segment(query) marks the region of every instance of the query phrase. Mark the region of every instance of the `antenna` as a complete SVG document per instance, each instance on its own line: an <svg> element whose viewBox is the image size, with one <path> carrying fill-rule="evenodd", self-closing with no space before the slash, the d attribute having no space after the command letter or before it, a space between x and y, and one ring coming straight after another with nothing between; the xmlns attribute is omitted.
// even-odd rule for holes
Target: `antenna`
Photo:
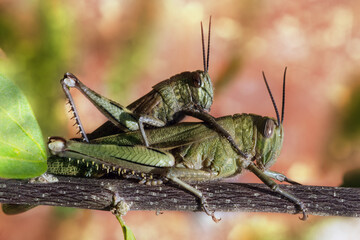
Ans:
<svg viewBox="0 0 360 240"><path fill-rule="evenodd" d="M283 87L282 102L282 107L281 120L281 124L283 123L284 115L285 99L285 81L286 77L287 67L285 67L283 79Z"/></svg>
<svg viewBox="0 0 360 240"><path fill-rule="evenodd" d="M207 72L209 68L209 64L210 50L210 41L211 25L211 17L210 15L209 23L208 38L208 44L207 48L208 46L207 53L207 57L206 72Z"/></svg>
<svg viewBox="0 0 360 240"><path fill-rule="evenodd" d="M265 76L264 71L262 71L262 73L267 89L271 99L276 113L278 124L279 127L280 125L282 122L281 123L277 107L273 97L270 89Z"/></svg>
<svg viewBox="0 0 360 240"><path fill-rule="evenodd" d="M204 72L208 72L209 65L210 49L210 41L211 23L211 15L210 18L209 23L208 38L207 53L205 57L205 42L204 38L203 25L201 21L201 28L202 44L203 56Z"/></svg>
<svg viewBox="0 0 360 240"><path fill-rule="evenodd" d="M202 44L203 56L204 72L207 72L206 66L205 53L205 45L204 40L203 25L201 21L201 28Z"/></svg>

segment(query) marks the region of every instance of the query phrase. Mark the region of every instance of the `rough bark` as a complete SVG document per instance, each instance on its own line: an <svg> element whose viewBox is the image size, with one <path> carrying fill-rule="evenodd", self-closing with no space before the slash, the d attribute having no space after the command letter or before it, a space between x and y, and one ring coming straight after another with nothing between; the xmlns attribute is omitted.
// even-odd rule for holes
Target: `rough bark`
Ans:
<svg viewBox="0 0 360 240"><path fill-rule="evenodd" d="M169 183L158 186L151 186L141 185L130 180L58 177L59 181L55 183L30 183L26 180L10 180L0 179L0 203L61 206L102 210L108 210L112 207L114 193L123 199L128 203L132 203L131 210L146 210L165 211L169 210L186 211L201 211L198 199L191 194ZM262 184L249 184L221 182L196 183L197 188L205 194L211 209L217 211L262 212L297 213L298 209L293 203L273 192L266 186ZM292 193L304 202L309 215L358 217L360 213L360 188L350 188L296 185L279 185L284 189Z"/></svg>

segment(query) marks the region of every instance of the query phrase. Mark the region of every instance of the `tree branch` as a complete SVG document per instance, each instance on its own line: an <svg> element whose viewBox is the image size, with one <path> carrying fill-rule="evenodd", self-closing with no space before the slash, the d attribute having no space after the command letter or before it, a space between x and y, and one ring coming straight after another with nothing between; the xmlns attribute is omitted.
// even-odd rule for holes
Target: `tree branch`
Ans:
<svg viewBox="0 0 360 240"><path fill-rule="evenodd" d="M0 179L0 203L60 206L102 210L108 210L112 207L113 197L115 193L128 203L132 203L131 210L151 210L164 211L168 210L187 211L201 211L198 199L191 194L170 183L157 186L150 186L142 185L130 180L58 177L59 181L55 183L30 183L26 180L10 180ZM207 198L210 208L218 212L225 211L260 212L297 213L298 209L293 203L273 192L266 186L262 184L248 184L221 182L208 182L195 185L204 193ZM281 185L281 188L292 193L304 202L310 215L333 216L343 216L356 217L360 216L360 188L348 188L315 186Z"/></svg>

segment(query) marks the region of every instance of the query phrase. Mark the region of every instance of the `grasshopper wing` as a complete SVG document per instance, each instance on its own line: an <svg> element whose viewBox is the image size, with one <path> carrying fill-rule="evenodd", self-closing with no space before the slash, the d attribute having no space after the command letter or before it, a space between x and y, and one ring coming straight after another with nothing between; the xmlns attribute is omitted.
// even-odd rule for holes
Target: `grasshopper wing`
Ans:
<svg viewBox="0 0 360 240"><path fill-rule="evenodd" d="M121 166L125 168L137 170L133 165L140 165L152 167L169 167L173 166L175 162L174 158L170 153L156 149L143 146L108 144L92 144L70 140L67 141L61 138L55 137L49 139L49 148L52 154L62 157L81 159L86 159L98 164L106 163L107 165L116 167Z"/></svg>
<svg viewBox="0 0 360 240"><path fill-rule="evenodd" d="M169 126L161 128L149 129L146 130L146 134L148 138L148 140L152 147L164 150L168 150L196 142L202 141L206 139L218 136L217 132L212 130L203 123L195 123L185 122L178 124ZM135 131L133 132L128 132L95 139L90 142L100 144L129 145L142 145L142 140L141 135L139 131Z"/></svg>

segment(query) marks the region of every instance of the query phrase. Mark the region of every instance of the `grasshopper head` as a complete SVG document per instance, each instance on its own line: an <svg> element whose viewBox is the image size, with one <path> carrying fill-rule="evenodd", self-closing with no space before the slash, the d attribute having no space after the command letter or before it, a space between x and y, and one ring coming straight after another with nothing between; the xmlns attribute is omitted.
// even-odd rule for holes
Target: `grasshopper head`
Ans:
<svg viewBox="0 0 360 240"><path fill-rule="evenodd" d="M269 169L276 160L280 153L282 147L283 139L283 126L282 126L284 115L285 90L285 86L286 72L287 68L285 68L283 79L283 88L282 105L281 120L280 118L278 110L265 76L263 71L263 77L268 91L274 107L277 119L266 117L254 116L254 122L256 126L257 130L257 139L255 160L258 166L262 169Z"/></svg>
<svg viewBox="0 0 360 240"><path fill-rule="evenodd" d="M269 117L254 116L254 123L256 127L257 131L257 141L255 150L256 152L255 159L256 157L256 164L262 169L267 169L271 167L278 157L280 153L282 147L283 141L283 128L282 124L278 124L277 120Z"/></svg>
<svg viewBox="0 0 360 240"><path fill-rule="evenodd" d="M192 84L189 84L192 96L192 100L194 104L204 110L209 111L212 104L213 98L213 88L212 83L210 77L208 73L209 68L210 46L210 41L211 19L210 15L209 25L207 53L205 57L205 44L204 37L202 21L201 24L202 48L203 52L203 57L204 71L199 70L192 72Z"/></svg>
<svg viewBox="0 0 360 240"><path fill-rule="evenodd" d="M200 71L202 70L198 70L190 73L191 77L189 79L188 85L191 92L192 103L197 106L204 110L209 111L213 101L213 88L211 80L209 75L208 72Z"/></svg>
<svg viewBox="0 0 360 240"><path fill-rule="evenodd" d="M185 108L197 108L202 110L209 111L213 101L213 88L210 77L208 72L209 66L210 40L211 17L210 16L209 26L208 43L207 54L205 54L205 45L202 22L201 25L202 47L203 53L203 58L204 70L199 70L191 72L186 71L176 75L172 77L168 80L162 82L152 87L157 91L162 92L162 94L167 100L169 105L174 105L178 107L178 109L174 109L174 106L171 110L176 112L184 109Z"/></svg>
<svg viewBox="0 0 360 240"><path fill-rule="evenodd" d="M171 91L175 94L177 105L183 105L186 107L195 108L199 108L202 110L209 111L213 101L213 88L211 80L208 72L209 66L210 40L211 18L210 16L209 26L208 43L207 54L205 54L205 45L202 22L201 25L202 47L203 53L203 60L204 70L199 70L191 72L184 72L174 76L169 81L173 83ZM161 83L153 87L156 89L160 89L165 84Z"/></svg>

